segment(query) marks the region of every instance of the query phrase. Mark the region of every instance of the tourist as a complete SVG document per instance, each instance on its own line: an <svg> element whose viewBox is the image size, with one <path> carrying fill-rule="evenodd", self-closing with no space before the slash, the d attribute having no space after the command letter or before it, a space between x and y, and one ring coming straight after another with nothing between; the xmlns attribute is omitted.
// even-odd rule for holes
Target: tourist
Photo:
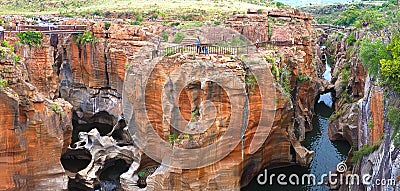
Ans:
<svg viewBox="0 0 400 191"><path fill-rule="evenodd" d="M257 39L255 44L256 48L256 52L258 52L259 46L259 39Z"/></svg>
<svg viewBox="0 0 400 191"><path fill-rule="evenodd" d="M201 52L201 48L200 43L201 45L200 40L198 36L196 39L196 45L197 49L196 52L200 54Z"/></svg>
<svg viewBox="0 0 400 191"><path fill-rule="evenodd" d="M204 45L202 48L205 55L208 56L209 55L208 48Z"/></svg>

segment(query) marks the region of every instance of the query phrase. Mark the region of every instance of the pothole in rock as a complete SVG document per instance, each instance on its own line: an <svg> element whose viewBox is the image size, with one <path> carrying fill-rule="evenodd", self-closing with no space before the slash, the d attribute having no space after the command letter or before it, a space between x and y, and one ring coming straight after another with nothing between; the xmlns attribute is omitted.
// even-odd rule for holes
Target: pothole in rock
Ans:
<svg viewBox="0 0 400 191"><path fill-rule="evenodd" d="M100 171L99 176L100 186L100 190L106 190L113 191L122 190L120 187L120 175L127 171L128 171L129 168L131 164L126 161L122 159L111 159L106 161L104 166L103 167Z"/></svg>
<svg viewBox="0 0 400 191"><path fill-rule="evenodd" d="M79 118L75 111L74 113L72 121L73 127L72 133L71 144L69 144L73 147L76 142L79 141L79 133L82 132L88 132L93 129L96 128L100 134L101 136L105 136L111 132L113 128L114 124L114 116L111 115L106 112L101 112L97 113L91 117L89 118Z"/></svg>
<svg viewBox="0 0 400 191"><path fill-rule="evenodd" d="M145 188L147 185L147 177L153 174L160 165L160 164L152 159L146 155L142 155L142 156L139 168L138 169L136 172L138 176L139 180L138 178L137 184L139 188Z"/></svg>
<svg viewBox="0 0 400 191"><path fill-rule="evenodd" d="M85 149L79 149L75 150L69 149L61 156L61 163L64 169L70 172L76 173L85 168L90 164L92 157L90 153L90 152Z"/></svg>

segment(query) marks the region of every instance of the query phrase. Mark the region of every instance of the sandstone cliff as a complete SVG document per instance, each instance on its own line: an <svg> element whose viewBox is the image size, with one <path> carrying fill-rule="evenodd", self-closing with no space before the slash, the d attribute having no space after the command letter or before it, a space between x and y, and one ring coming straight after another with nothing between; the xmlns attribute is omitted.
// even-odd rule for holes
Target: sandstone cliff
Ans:
<svg viewBox="0 0 400 191"><path fill-rule="evenodd" d="M128 75L139 69L146 70L146 62L163 63L152 75L154 86L145 87L154 93L145 96L149 117L158 135L168 140L170 135L177 132L172 130L165 123L161 108L169 104L160 102L161 93L157 90L166 83L165 78L175 68L179 67L184 63L200 63L222 70L228 68L236 71L237 76L245 82L249 69L243 66L245 58L212 56L204 60L192 60L187 56L166 57L149 61L155 42L155 38L165 27L157 24L147 27L129 25L121 23L113 23L107 30L103 22L67 20L64 24L85 24L97 40L78 44L74 35L62 34L52 37L45 35L42 48L31 48L14 43L18 40L14 35L6 36L6 40L15 45L17 54L24 58L20 61L21 67L14 73L21 74L20 80L14 85L10 84L11 89L3 92L17 92L18 96L7 93L3 93L8 100L3 100L4 116L15 116L1 118L7 126L1 126L8 130L13 129L13 133L6 135L4 143L17 139L11 146L3 149L5 154L17 146L18 154L9 154L23 158L23 163L5 157L4 161L15 163L16 170L5 173L3 177L5 188L22 187L30 184L32 190L42 190L52 187L51 181L56 182L60 189L107 189L121 187L129 190L147 186L147 190L157 189L177 190L190 189L215 190L238 190L245 185L264 167L274 168L284 165L308 165L314 153L301 146L300 141L304 139L305 132L311 129L314 102L321 85L318 81L316 65L320 60L312 55L320 50L315 41L315 35L310 25L311 16L292 9L272 11L261 15L255 14L238 15L226 22L226 26L230 27L254 42L257 39L274 44L261 48L259 52L246 55L250 59L259 58L267 62L263 67L276 82L268 82L275 88L273 93L277 96L272 105L264 105L257 84L247 84L250 111L247 129L242 131L244 137L239 145L227 156L215 164L192 170L171 168L160 164L147 156L132 142L127 126L131 125L130 116L126 116L122 102L123 88L126 84L125 73L129 67ZM191 84L183 93L181 106L182 114L186 120L190 120L200 101L210 97L218 106L218 119L210 130L189 140L183 135L178 136L177 146L194 148L213 143L217 137L224 133L231 119L230 106L226 104L227 96L215 83ZM251 152L250 145L255 138L256 128L260 122L260 109L263 105L275 113L269 132L264 135L267 139L256 152ZM274 67L283 73L273 76L269 72ZM49 161L47 166L39 166L44 157ZM34 145L25 148L26 142ZM225 150L224 145L218 149ZM282 85L282 77L286 83ZM192 76L199 77L199 73ZM16 81L10 78L9 82Z"/></svg>
<svg viewBox="0 0 400 191"><path fill-rule="evenodd" d="M51 84L57 84L57 81L47 81L43 70L36 70L39 68L47 68L49 63L40 59L37 61L44 61L36 63L34 68L32 59L39 58L40 56L34 58L27 56L25 61L24 59L17 62L12 51L2 48L5 53L6 57L1 58L0 65L0 79L8 81L5 87L0 87L0 127L2 132L0 142L1 147L0 152L0 168L3 169L0 173L0 190L7 190L13 189L20 190L57 190L66 189L68 179L62 166L60 160L60 156L64 152L70 141L72 127L71 120L71 112L72 106L67 102L61 99L50 100L52 91L46 91L50 94L43 94L39 91ZM37 53L41 55L41 50L35 48L31 50L26 46L17 48L17 52L23 52L27 50L30 53ZM49 47L42 49L46 51ZM32 84L38 85L37 87Z"/></svg>

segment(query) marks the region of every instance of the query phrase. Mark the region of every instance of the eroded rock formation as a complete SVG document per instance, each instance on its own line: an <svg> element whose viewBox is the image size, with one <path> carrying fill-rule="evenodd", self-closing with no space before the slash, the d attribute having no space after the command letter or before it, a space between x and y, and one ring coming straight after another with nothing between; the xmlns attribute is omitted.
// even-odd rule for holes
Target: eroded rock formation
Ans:
<svg viewBox="0 0 400 191"><path fill-rule="evenodd" d="M277 96L271 109L275 114L268 138L255 153L250 153L249 148L259 124L260 107L263 103L257 85L248 85L246 91L256 92L249 95L250 119L244 135L243 146L239 145L226 157L214 164L202 168L189 170L173 168L161 165L144 154L135 145L130 138L124 119L122 97L126 69L135 70L146 67L146 63L151 57L155 34L159 34L164 27L157 25L146 27L114 23L107 30L103 22L81 21L69 20L62 24L86 24L98 41L77 45L73 35L62 34L58 35L56 44L51 43L50 36L45 35L42 48L17 47L16 52L22 57L20 69L11 73L20 75L17 80L10 78L9 82L17 81L10 86L11 90L1 90L5 98L1 100L4 114L0 118L5 125L3 130L8 132L4 138L4 161L11 163L14 170L5 172L2 186L6 189L30 186L31 190L45 190L53 187L56 181L59 189L74 188L85 189L122 187L127 190L138 189L145 186L149 190L184 190L188 189L221 190L237 190L246 185L262 168L296 164L308 165L314 153L302 147L299 141L304 140L304 133L311 128L311 122L315 97L320 86L315 65L319 58L312 55L319 50L314 41L314 34L309 23L310 16L290 9L279 11L272 11L263 15L253 14L237 16L225 23L251 40L273 41L274 45L263 51L249 56L267 59L268 64L260 65L269 72L273 66L287 69L289 73L289 91L285 92L283 85L271 82L275 87L274 92ZM185 119L189 121L202 115L191 116L194 110L200 110L200 101L208 97L219 103L218 118L211 130L207 131L205 135L189 137L182 135L178 136L179 141L173 143L180 147L193 148L212 143L216 141L206 136L223 134L230 119L229 105L225 104L227 97L218 85L202 82L190 85L182 94L181 110ZM246 82L247 69L239 58L211 56L210 60L192 60L188 57L164 57L160 62L167 63L156 70L153 77L154 85L146 88L162 87L169 72L187 62L208 65L222 70L228 68L236 71L237 76ZM178 133L164 124L160 100L161 94L153 89L153 94L146 95L149 110L148 114L159 136L166 139L173 133ZM12 34L5 39L14 44L18 39ZM16 161L15 156L21 157L22 162ZM44 160L48 160L47 165L40 166ZM3 65L9 65L10 61L2 61ZM114 167L120 170L110 172Z"/></svg>
<svg viewBox="0 0 400 191"><path fill-rule="evenodd" d="M33 77L36 70L30 68L32 61L22 62L18 62L12 57L13 53L8 49L2 48L6 53L7 56L2 58L0 62L1 78L8 81L7 87L0 87L0 126L1 130L0 147L0 168L3 169L0 173L0 190L7 190L13 189L20 190L58 190L67 189L67 181L68 179L60 162L60 156L64 152L70 141L72 126L71 120L72 107L69 103L62 99L58 99L52 100L50 94L43 95L39 90L48 84L41 84L42 81L36 81L37 87L27 81L34 79L38 79L38 76ZM46 68L46 62L37 62L36 68ZM26 46L22 46L18 51L24 51L30 48ZM32 50L29 52L36 52L41 50ZM54 81L49 84L56 84ZM28 61L32 57L27 57Z"/></svg>

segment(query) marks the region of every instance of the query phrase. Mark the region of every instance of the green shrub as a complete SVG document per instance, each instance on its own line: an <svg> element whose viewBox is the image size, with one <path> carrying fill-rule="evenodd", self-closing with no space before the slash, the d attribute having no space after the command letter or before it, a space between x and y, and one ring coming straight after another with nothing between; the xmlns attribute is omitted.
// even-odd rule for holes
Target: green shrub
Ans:
<svg viewBox="0 0 400 191"><path fill-rule="evenodd" d="M336 119L340 117L344 114L345 111L343 110L338 110L340 111L335 111L334 114L331 115L329 121L330 119L330 123L331 122Z"/></svg>
<svg viewBox="0 0 400 191"><path fill-rule="evenodd" d="M296 76L298 77L296 78L298 82L304 82L305 81L310 82L311 81L311 77L306 75L298 75L300 76Z"/></svg>
<svg viewBox="0 0 400 191"><path fill-rule="evenodd" d="M5 88L7 86L8 82L6 79L0 79L0 88Z"/></svg>
<svg viewBox="0 0 400 191"><path fill-rule="evenodd" d="M13 59L14 57L14 63L18 63L20 61L20 57L17 55L15 53Z"/></svg>
<svg viewBox="0 0 400 191"><path fill-rule="evenodd" d="M179 141L178 135L176 134L170 134L169 136L168 134L169 143L172 144L177 141Z"/></svg>
<svg viewBox="0 0 400 191"><path fill-rule="evenodd" d="M266 56L265 58L266 62L271 63L275 63L275 58L272 56Z"/></svg>
<svg viewBox="0 0 400 191"><path fill-rule="evenodd" d="M363 157L368 155L372 153L378 149L380 145L380 141L371 146L368 144L363 145L360 150L354 152L351 160L353 164L354 164L360 161Z"/></svg>
<svg viewBox="0 0 400 191"><path fill-rule="evenodd" d="M141 21L134 20L136 21L130 21L129 24L132 25L142 25Z"/></svg>
<svg viewBox="0 0 400 191"><path fill-rule="evenodd" d="M143 170L138 172L138 176L141 178L145 178L146 174L147 173Z"/></svg>
<svg viewBox="0 0 400 191"><path fill-rule="evenodd" d="M63 111L61 107L57 104L53 104L52 106L51 104L51 110L55 112L57 114L62 114L62 110Z"/></svg>
<svg viewBox="0 0 400 191"><path fill-rule="evenodd" d="M399 36L395 36L392 38L392 42L388 44L387 49L391 54L393 59L384 59L380 60L380 68L382 80L384 80L384 83L390 86L392 90L393 90L398 93L400 93L400 42L400 38Z"/></svg>
<svg viewBox="0 0 400 191"><path fill-rule="evenodd" d="M1 44L2 47L10 48L11 52L14 52L14 47L10 45L9 44L7 41L3 41Z"/></svg>
<svg viewBox="0 0 400 191"><path fill-rule="evenodd" d="M193 112L192 110L191 117L190 121L192 122L194 122L198 121L198 120L200 116L200 114L199 109L196 108Z"/></svg>
<svg viewBox="0 0 400 191"><path fill-rule="evenodd" d="M245 82L249 90L250 95L251 94L254 93L255 87L257 84L257 80L256 76L253 75L249 73L246 73L245 80Z"/></svg>
<svg viewBox="0 0 400 191"><path fill-rule="evenodd" d="M370 119L368 123L368 128L372 129L374 126L374 122Z"/></svg>
<svg viewBox="0 0 400 191"><path fill-rule="evenodd" d="M342 90L345 90L349 82L350 78L350 74L351 74L350 70L350 66L347 62L346 65L341 69L341 73L342 79L341 86Z"/></svg>
<svg viewBox="0 0 400 191"><path fill-rule="evenodd" d="M185 35L181 32L177 32L174 37L173 42L176 43L181 43L182 41L185 37Z"/></svg>
<svg viewBox="0 0 400 191"><path fill-rule="evenodd" d="M75 34L74 37L75 42L78 46L81 45L81 46L87 43L97 43L97 41L96 37L94 37L92 32L90 31L86 31L82 34Z"/></svg>
<svg viewBox="0 0 400 191"><path fill-rule="evenodd" d="M347 38L346 40L347 44L352 45L355 41L356 43L356 39L354 33L351 33Z"/></svg>
<svg viewBox="0 0 400 191"><path fill-rule="evenodd" d="M17 33L17 37L19 38L21 43L24 44L29 45L29 47L33 47L34 45L38 47L42 44L43 40L42 39L43 36L42 33L33 31L24 31L26 32L21 32Z"/></svg>
<svg viewBox="0 0 400 191"><path fill-rule="evenodd" d="M104 25L105 25L105 29L108 30L110 28L111 24L110 22L105 22Z"/></svg>
<svg viewBox="0 0 400 191"><path fill-rule="evenodd" d="M274 76L276 80L278 79L280 74L279 73L279 69L274 65L272 65L271 68L271 72Z"/></svg>
<svg viewBox="0 0 400 191"><path fill-rule="evenodd" d="M168 42L169 38L168 34L166 32L162 32L161 35L162 39L166 42Z"/></svg>
<svg viewBox="0 0 400 191"><path fill-rule="evenodd" d="M290 96L290 93L292 90L290 83L291 74L290 70L285 67L283 67L279 69L279 72L280 76L279 81L283 88L286 95Z"/></svg>
<svg viewBox="0 0 400 191"><path fill-rule="evenodd" d="M386 50L386 46L380 41L372 42L369 40L364 40L361 42L360 53L360 58L364 66L368 69L368 73L373 77L378 77L378 76L380 69L380 60L385 59L391 59L390 53Z"/></svg>
<svg viewBox="0 0 400 191"><path fill-rule="evenodd" d="M175 51L171 48L166 49L163 53L163 56L171 56L175 54Z"/></svg>

